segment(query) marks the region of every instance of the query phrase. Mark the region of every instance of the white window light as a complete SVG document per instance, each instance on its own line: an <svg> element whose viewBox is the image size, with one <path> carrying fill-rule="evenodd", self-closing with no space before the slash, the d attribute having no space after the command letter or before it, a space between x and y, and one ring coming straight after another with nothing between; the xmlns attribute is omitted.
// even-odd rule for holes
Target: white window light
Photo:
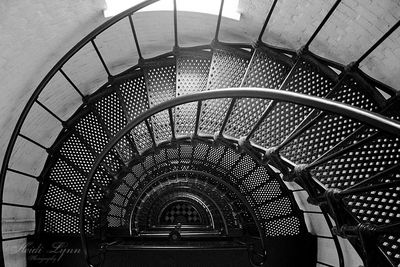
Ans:
<svg viewBox="0 0 400 267"><path fill-rule="evenodd" d="M204 13L209 14L218 15L220 6L220 1L214 0L177 0L177 7L178 11L184 11ZM107 7L104 11L104 16L109 17L113 16L129 8L138 4L144 0L106 0ZM240 14L237 9L239 0L225 0L223 10L223 16L231 19L240 20ZM162 0L151 5L141 10L138 12L153 11L173 11L173 0Z"/></svg>

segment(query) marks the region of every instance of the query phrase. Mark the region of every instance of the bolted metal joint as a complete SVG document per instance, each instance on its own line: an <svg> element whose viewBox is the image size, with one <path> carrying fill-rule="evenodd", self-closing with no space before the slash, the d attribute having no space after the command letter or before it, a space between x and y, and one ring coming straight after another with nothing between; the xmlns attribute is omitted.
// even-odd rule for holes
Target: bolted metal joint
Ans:
<svg viewBox="0 0 400 267"><path fill-rule="evenodd" d="M283 180L289 182L299 182L304 175L308 170L307 167L309 166L305 164L298 164L300 165L296 165L294 169L289 173L286 174L288 175L284 175Z"/></svg>
<svg viewBox="0 0 400 267"><path fill-rule="evenodd" d="M269 149L265 150L264 156L265 158L270 160L271 159L275 158L277 155L277 151L275 147L270 147L272 148L267 148Z"/></svg>
<svg viewBox="0 0 400 267"><path fill-rule="evenodd" d="M329 188L325 191L324 196L327 200L327 201L332 202L339 202L342 198L342 196L340 194L342 190L341 190L337 188Z"/></svg>
<svg viewBox="0 0 400 267"><path fill-rule="evenodd" d="M179 55L180 51L180 47L175 45L175 47L174 45L172 51L175 56Z"/></svg>
<svg viewBox="0 0 400 267"><path fill-rule="evenodd" d="M213 136L213 140L216 141L217 141L222 138L222 134L221 136L220 131L219 133L218 131L214 133Z"/></svg>
<svg viewBox="0 0 400 267"><path fill-rule="evenodd" d="M141 57L139 57L138 62L138 66L143 67L145 63L145 59Z"/></svg>
<svg viewBox="0 0 400 267"><path fill-rule="evenodd" d="M344 69L345 73L349 73L354 72L358 69L359 65L359 63L354 61L355 62L352 62L347 65L346 65Z"/></svg>
<svg viewBox="0 0 400 267"><path fill-rule="evenodd" d="M238 141L238 143L239 147L244 148L246 148L250 146L250 142L249 139L248 141L246 137L241 137Z"/></svg>
<svg viewBox="0 0 400 267"><path fill-rule="evenodd" d="M367 236L372 237L376 236L377 232L377 226L369 223L361 223L355 226L347 225L345 225L338 227L336 226L332 228L333 232L337 235L344 238L350 238L358 236Z"/></svg>
<svg viewBox="0 0 400 267"><path fill-rule="evenodd" d="M308 47L304 45L304 46L301 47L301 48L296 51L297 58L298 57L300 57L304 55L309 51Z"/></svg>

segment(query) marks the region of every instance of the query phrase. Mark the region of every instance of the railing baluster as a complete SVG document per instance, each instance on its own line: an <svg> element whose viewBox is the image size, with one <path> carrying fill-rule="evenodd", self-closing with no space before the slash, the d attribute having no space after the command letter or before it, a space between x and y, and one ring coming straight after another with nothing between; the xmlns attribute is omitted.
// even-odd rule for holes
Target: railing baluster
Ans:
<svg viewBox="0 0 400 267"><path fill-rule="evenodd" d="M297 137L303 132L305 131L323 116L327 114L326 112L314 109L313 111L309 113L303 121L295 127L295 128L286 138L282 143L277 146L277 150L279 151L281 149L287 144ZM323 97L325 98L329 98L340 89L343 83L347 78L347 74L344 74L331 90ZM318 113L319 111L320 113L308 123L306 123L311 117Z"/></svg>
<svg viewBox="0 0 400 267"><path fill-rule="evenodd" d="M102 56L93 38L91 41L91 42L103 66L108 76L108 77L112 77L112 76Z"/></svg>
<svg viewBox="0 0 400 267"><path fill-rule="evenodd" d="M400 180L397 180L399 181L380 183L381 184L370 185L363 187L359 187L350 189L346 189L339 193L337 194L342 197L350 195L363 193L367 192L372 191L383 189L396 187L400 185Z"/></svg>
<svg viewBox="0 0 400 267"><path fill-rule="evenodd" d="M390 28L388 32L387 32L371 47L355 62L356 67L357 66L368 56L383 42L400 26L400 21L397 22L397 23Z"/></svg>
<svg viewBox="0 0 400 267"><path fill-rule="evenodd" d="M75 84L60 67L59 71L70 84L73 88L81 97L82 98L84 98L84 95L83 94L78 88Z"/></svg>
<svg viewBox="0 0 400 267"><path fill-rule="evenodd" d="M380 178L383 176L388 175L400 168L400 163L397 164L383 171L364 180L349 187L342 191L343 192L345 192L349 190L353 190L354 189L360 187Z"/></svg>
<svg viewBox="0 0 400 267"><path fill-rule="evenodd" d="M63 126L65 122L58 116L43 104L37 99L36 98L35 102L51 115L55 118L56 118Z"/></svg>
<svg viewBox="0 0 400 267"><path fill-rule="evenodd" d="M279 144L276 148L277 151L281 150L281 149L304 132L326 114L317 110L313 110L313 111L309 113L306 117L301 123L297 125L295 129L286 137L284 141ZM315 115L319 112L321 112L317 115ZM316 116L313 118L311 117ZM311 120L309 119L312 118Z"/></svg>
<svg viewBox="0 0 400 267"><path fill-rule="evenodd" d="M246 140L247 142L256 131L261 124L270 113L275 107L277 105L278 101L276 100L271 100L268 105L262 116L259 119L250 132L246 137ZM298 59L291 69L282 83L279 87L278 90L282 90L287 84L295 69L297 69L297 67L300 62L300 60Z"/></svg>
<svg viewBox="0 0 400 267"><path fill-rule="evenodd" d="M154 132L151 128L149 121L146 118L145 123L145 124L150 135L152 142L153 146L156 147L156 143L155 139Z"/></svg>
<svg viewBox="0 0 400 267"><path fill-rule="evenodd" d="M327 162L346 153L351 151L351 150L355 149L360 146L363 145L372 139L377 137L381 133L379 132L375 132L375 133L365 138L358 142L348 146L338 151L331 154L325 156L325 154L307 166L308 169L311 169L317 166ZM345 138L344 140L341 141L345 141Z"/></svg>
<svg viewBox="0 0 400 267"><path fill-rule="evenodd" d="M174 44L175 48L178 48L179 47L178 42L178 37L177 20L177 5L176 0L173 0L173 4L174 12L173 11L174 17L174 38L175 42Z"/></svg>
<svg viewBox="0 0 400 267"><path fill-rule="evenodd" d="M261 31L258 38L258 42L262 42L262 38L266 29L267 26L269 22L276 5L278 0L274 0L274 1L271 7L264 23Z"/></svg>
<svg viewBox="0 0 400 267"><path fill-rule="evenodd" d="M322 209L322 213L333 238L334 243L336 248L336 250L338 257L339 263L339 267L344 267L344 258L343 253L338 237L334 234L333 229L333 224L331 220L331 217L323 210Z"/></svg>
<svg viewBox="0 0 400 267"><path fill-rule="evenodd" d="M201 113L202 101L198 101L197 106L196 118L195 125L194 135L197 136L198 134L198 133L200 122Z"/></svg>
<svg viewBox="0 0 400 267"><path fill-rule="evenodd" d="M379 233L388 233L392 232L399 233L400 231L400 222L395 222L397 223L393 223L385 225L381 225L377 227L376 231Z"/></svg>
<svg viewBox="0 0 400 267"><path fill-rule="evenodd" d="M32 143L46 151L48 151L48 148L37 142L30 138L26 136L21 133L17 134L24 139Z"/></svg>
<svg viewBox="0 0 400 267"><path fill-rule="evenodd" d="M214 40L217 41L218 41L219 34L221 22L223 9L224 4L224 0L221 0L221 3L218 17L216 29Z"/></svg>
<svg viewBox="0 0 400 267"><path fill-rule="evenodd" d="M230 105L228 109L223 122L219 132L219 136L222 136L226 126L230 117L234 107L237 100L236 98L233 98L231 101Z"/></svg>
<svg viewBox="0 0 400 267"><path fill-rule="evenodd" d="M175 140L176 139L175 128L175 123L174 121L172 108L169 108L168 111L170 124L172 136L172 140Z"/></svg>
<svg viewBox="0 0 400 267"><path fill-rule="evenodd" d="M249 141L250 139L258 129L261 125L262 123L270 113L275 107L278 102L273 100L269 102L267 107L263 114L262 115L258 120L249 133L246 137L246 141Z"/></svg>
<svg viewBox="0 0 400 267"><path fill-rule="evenodd" d="M327 14L317 28L314 32L313 34L305 45L304 47L308 50L309 46L311 43L315 38L327 21L336 9L339 4L340 4L341 0L337 0L333 6L331 8Z"/></svg>
<svg viewBox="0 0 400 267"><path fill-rule="evenodd" d="M143 59L143 58L140 47L137 36L134 26L132 18L132 16L130 15L128 16L131 28L135 43L139 58L139 59Z"/></svg>
<svg viewBox="0 0 400 267"><path fill-rule="evenodd" d="M117 95L121 105L123 112L128 123L132 119L130 119L128 110L127 105L123 96L119 88L117 88L115 89L116 95ZM137 148L137 146L134 140L132 139L130 134L128 135L126 135L127 140L129 144L132 149L134 154L138 154L139 152Z"/></svg>

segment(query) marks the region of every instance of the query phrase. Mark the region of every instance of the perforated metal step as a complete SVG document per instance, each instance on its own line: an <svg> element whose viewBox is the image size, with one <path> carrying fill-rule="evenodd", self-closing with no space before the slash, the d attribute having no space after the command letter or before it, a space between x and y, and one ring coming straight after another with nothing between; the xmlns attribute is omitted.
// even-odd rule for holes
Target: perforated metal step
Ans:
<svg viewBox="0 0 400 267"><path fill-rule="evenodd" d="M292 59L283 55L279 55L268 48L259 46L254 52L245 75L242 80L241 87L254 87L274 89L278 89L288 74L293 64ZM248 99L239 99L235 104L224 132L226 134L238 138L248 135L252 128L260 118L270 102L269 100L255 99Z"/></svg>
<svg viewBox="0 0 400 267"><path fill-rule="evenodd" d="M294 129L294 128L313 110L307 107L289 103L278 103L270 113L268 114L259 128L253 135L252 140L258 144L266 148L275 146L280 144ZM331 76L321 72L317 65L305 58L299 58L284 81L279 89L316 96L322 97L328 94L332 88L334 84L332 77L333 71Z"/></svg>
<svg viewBox="0 0 400 267"><path fill-rule="evenodd" d="M176 95L177 97L198 92L205 91L207 87L207 81L210 69L212 55L211 51L199 51L193 52L185 51L181 51L177 57L177 73L176 77L177 81ZM179 106L177 106L175 110L175 132L177 136L182 135L190 135L194 133L196 115L197 113L197 103L189 103Z"/></svg>
<svg viewBox="0 0 400 267"><path fill-rule="evenodd" d="M224 48L215 48L213 51L213 56L207 83L207 90L211 90L220 88L239 87L241 84L251 58L251 52L241 49ZM203 101L200 123L200 133L207 134L213 134L217 131L219 131L229 106L229 101L225 100L215 100Z"/></svg>
<svg viewBox="0 0 400 267"><path fill-rule="evenodd" d="M306 231L297 206L293 206L294 201L285 187L278 179L281 179L265 166L261 166L248 155L242 155L233 149L223 145L214 146L210 143L198 142L194 146L189 142L183 142L176 145L166 145L146 157L143 162L149 162L150 164L139 163L133 167L133 172L122 179L132 186L129 190L122 184L116 187L116 193L111 203L115 203L112 216L108 216L109 225L117 228L127 224L122 222L130 219L126 211L129 207L125 200L140 193L145 185L160 174L175 170L195 170L212 174L218 177L224 177L232 184L237 186L240 192L244 195L251 206L255 208L257 217L265 230L266 236L298 235ZM201 186L199 190L205 190ZM241 214L246 218L247 214ZM252 219L247 217L250 222ZM139 181L147 181L146 183ZM241 210L245 210L244 206Z"/></svg>
<svg viewBox="0 0 400 267"><path fill-rule="evenodd" d="M155 106L176 96L176 58L164 58L156 61L146 62L144 68L143 66L147 90L148 91L149 105L151 107ZM165 140L170 140L172 136L168 111L164 111L151 118L151 130L154 134L155 141L158 142Z"/></svg>

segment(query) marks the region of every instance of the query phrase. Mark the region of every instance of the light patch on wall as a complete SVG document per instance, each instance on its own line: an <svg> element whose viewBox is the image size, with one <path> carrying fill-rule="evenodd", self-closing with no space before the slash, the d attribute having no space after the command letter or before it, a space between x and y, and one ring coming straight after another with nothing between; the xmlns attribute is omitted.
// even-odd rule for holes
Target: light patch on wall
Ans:
<svg viewBox="0 0 400 267"><path fill-rule="evenodd" d="M203 13L209 14L218 15L220 6L220 1L212 0L177 0L177 11L185 11ZM107 7L104 11L104 17L111 17L121 12L142 2L144 0L106 0ZM223 12L223 16L231 19L240 20L240 15L241 15L238 11L238 4L239 0L225 0L224 5ZM140 10L139 12L154 11L173 11L173 1L171 0L163 1L159 1L147 7Z"/></svg>

